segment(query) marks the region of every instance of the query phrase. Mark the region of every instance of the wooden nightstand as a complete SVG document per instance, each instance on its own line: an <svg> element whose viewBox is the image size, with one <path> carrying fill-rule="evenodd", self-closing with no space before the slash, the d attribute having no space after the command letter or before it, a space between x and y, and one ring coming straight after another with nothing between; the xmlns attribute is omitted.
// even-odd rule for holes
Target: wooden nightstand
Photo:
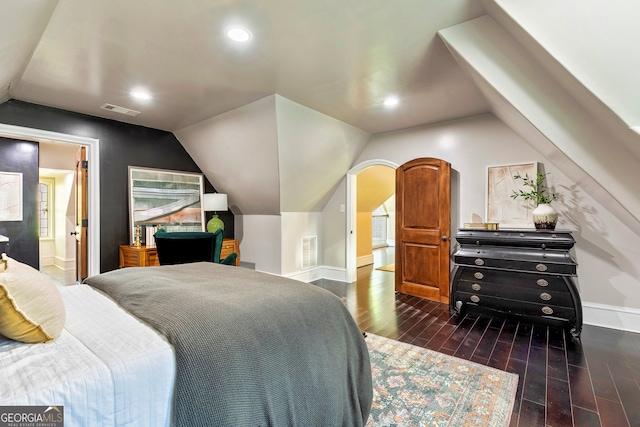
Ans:
<svg viewBox="0 0 640 427"><path fill-rule="evenodd" d="M147 248L146 246L135 247L130 245L121 245L119 248L119 268L130 267L136 267L155 266L159 265L156 247ZM240 266L240 258L239 241L235 239L229 239L225 238L222 245L220 258L223 259L231 253L234 252L238 255L235 262L235 266Z"/></svg>
<svg viewBox="0 0 640 427"><path fill-rule="evenodd" d="M224 238L221 249L220 259L223 260L225 257L234 252L238 255L235 261L235 266L240 266L240 254L239 241L235 239L230 239Z"/></svg>
<svg viewBox="0 0 640 427"><path fill-rule="evenodd" d="M144 246L137 247L129 245L121 245L119 248L119 268L130 267L136 267L155 266L159 265L156 247L148 248Z"/></svg>

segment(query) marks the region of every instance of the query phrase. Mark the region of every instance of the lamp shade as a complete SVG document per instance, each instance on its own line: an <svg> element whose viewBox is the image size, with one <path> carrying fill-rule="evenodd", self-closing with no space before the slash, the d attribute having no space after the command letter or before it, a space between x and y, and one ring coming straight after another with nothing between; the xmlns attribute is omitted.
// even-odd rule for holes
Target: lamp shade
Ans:
<svg viewBox="0 0 640 427"><path fill-rule="evenodd" d="M215 193L209 193L203 195L203 211L224 211L228 210L227 194Z"/></svg>

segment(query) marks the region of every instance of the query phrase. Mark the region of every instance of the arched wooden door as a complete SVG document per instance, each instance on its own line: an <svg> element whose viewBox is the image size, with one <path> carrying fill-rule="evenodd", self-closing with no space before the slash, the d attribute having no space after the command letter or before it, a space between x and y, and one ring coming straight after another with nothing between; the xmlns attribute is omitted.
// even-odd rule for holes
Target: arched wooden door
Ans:
<svg viewBox="0 0 640 427"><path fill-rule="evenodd" d="M447 161L431 158L420 158L408 162L396 169L396 291L440 302L449 302L450 246L449 243L451 206L450 185L451 166Z"/></svg>

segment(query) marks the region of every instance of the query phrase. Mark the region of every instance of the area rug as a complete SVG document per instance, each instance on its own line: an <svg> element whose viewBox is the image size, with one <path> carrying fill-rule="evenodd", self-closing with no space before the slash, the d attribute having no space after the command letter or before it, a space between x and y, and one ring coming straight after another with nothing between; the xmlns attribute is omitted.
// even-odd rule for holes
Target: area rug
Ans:
<svg viewBox="0 0 640 427"><path fill-rule="evenodd" d="M395 272L395 264L391 264L376 268L378 270L393 272Z"/></svg>
<svg viewBox="0 0 640 427"><path fill-rule="evenodd" d="M393 426L397 427L438 426L500 427L509 426L518 382L518 375L505 372L489 367L368 333L366 339L371 361L374 397L371 412L366 426L371 427Z"/></svg>

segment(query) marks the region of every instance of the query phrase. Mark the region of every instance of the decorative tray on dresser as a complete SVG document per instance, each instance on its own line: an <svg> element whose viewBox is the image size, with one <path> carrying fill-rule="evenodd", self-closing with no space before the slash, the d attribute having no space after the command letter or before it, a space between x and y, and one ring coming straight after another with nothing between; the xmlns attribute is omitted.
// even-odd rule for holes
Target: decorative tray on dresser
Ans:
<svg viewBox="0 0 640 427"><path fill-rule="evenodd" d="M459 247L453 256L454 272L451 284L450 310L453 315L460 314L467 309L512 315L532 322L559 323L570 328L570 332L575 338L580 336L582 325L582 310L581 301L574 280L577 275L577 263L569 253L575 242L569 231L533 230L497 230L459 229L456 237Z"/></svg>

